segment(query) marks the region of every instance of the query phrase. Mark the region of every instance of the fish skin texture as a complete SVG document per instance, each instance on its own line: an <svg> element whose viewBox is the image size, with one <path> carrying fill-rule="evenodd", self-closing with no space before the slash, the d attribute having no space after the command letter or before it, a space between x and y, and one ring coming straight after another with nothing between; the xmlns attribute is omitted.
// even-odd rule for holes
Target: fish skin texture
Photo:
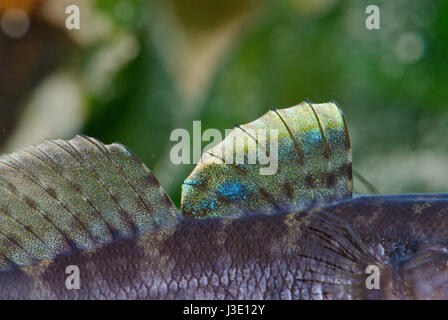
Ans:
<svg viewBox="0 0 448 320"><path fill-rule="evenodd" d="M448 257L445 247L448 236L448 195L436 195L401 195L361 196L300 211L276 215L252 214L234 218L208 218L204 219L182 218L173 226L131 239L120 239L109 245L91 250L82 250L31 266L17 267L13 270L0 273L0 299L304 299L446 299L448 274L446 264ZM65 281L68 275L64 271L69 264L80 268L81 289L77 290L66 290ZM380 290L366 289L365 282L368 275L365 270L368 265L377 265L381 271Z"/></svg>

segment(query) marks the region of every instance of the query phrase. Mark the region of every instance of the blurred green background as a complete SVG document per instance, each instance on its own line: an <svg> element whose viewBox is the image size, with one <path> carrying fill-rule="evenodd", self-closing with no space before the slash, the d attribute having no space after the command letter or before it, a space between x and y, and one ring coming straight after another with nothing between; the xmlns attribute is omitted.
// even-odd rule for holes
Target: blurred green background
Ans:
<svg viewBox="0 0 448 320"><path fill-rule="evenodd" d="M147 164L176 203L180 201L180 185L195 165L172 165L169 156L170 148L176 143L170 141L170 132L176 128L184 128L192 132L192 120L202 120L202 129L217 128L222 132L236 123L245 123L256 119L273 106L286 107L294 105L309 97L315 103L336 100L345 113L351 135L354 167L382 193L423 192L448 192L448 1L281 0L196 0L114 0L76 1L81 7L81 30L64 30L64 7L71 1L49 0L44 3L37 1L27 11L31 21L27 35L10 42L0 42L0 72L5 57L15 41L26 42L38 24L48 23L65 33L68 48L52 59L55 66L41 71L34 85L22 92L15 103L18 117L7 121L15 124L12 130L0 130L4 142L0 148L4 152L51 137L69 138L79 131L108 143L118 141L130 147ZM375 3L380 9L380 30L369 30L365 27L366 7ZM37 51L55 50L50 44L52 38L47 36L27 53L32 57ZM366 193L366 188L355 178L355 192ZM4 88L0 101L5 101L8 93Z"/></svg>

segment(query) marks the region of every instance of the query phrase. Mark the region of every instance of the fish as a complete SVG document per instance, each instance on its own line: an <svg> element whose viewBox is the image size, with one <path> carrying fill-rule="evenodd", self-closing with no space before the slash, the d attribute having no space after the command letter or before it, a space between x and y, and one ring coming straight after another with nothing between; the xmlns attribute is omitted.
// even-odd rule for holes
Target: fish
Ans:
<svg viewBox="0 0 448 320"><path fill-rule="evenodd" d="M146 165L125 146L117 143L106 145L94 138L79 135L71 140L49 140L0 157L0 299L192 299L227 300L250 299L256 300L387 299L448 299L448 194L353 195L351 148L347 124L339 106L334 102L317 104L307 101L286 109L272 109L265 115L249 124L237 125L221 143L207 151L182 186L181 209L176 207ZM270 136L254 134L259 129L277 130L278 148L278 170L269 176L259 174L264 163L226 162L226 156L242 153L246 157L256 145L271 150ZM237 138L253 144L231 144Z"/></svg>

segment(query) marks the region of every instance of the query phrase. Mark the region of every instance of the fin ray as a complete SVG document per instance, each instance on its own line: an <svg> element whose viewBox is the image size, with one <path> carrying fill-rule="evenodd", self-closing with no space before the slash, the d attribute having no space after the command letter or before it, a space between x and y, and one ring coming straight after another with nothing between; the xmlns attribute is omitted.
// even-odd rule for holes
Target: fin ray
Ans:
<svg viewBox="0 0 448 320"><path fill-rule="evenodd" d="M26 266L43 259L53 259L58 255L68 253L78 249L93 249L109 243L117 238L126 238L134 236L138 233L147 233L163 227L170 227L176 223L180 214L148 168L128 149L120 144L104 145L98 140L83 136L77 136L71 140L48 140L37 146L31 146L21 149L10 155L0 156L0 271L5 271L17 266Z"/></svg>
<svg viewBox="0 0 448 320"><path fill-rule="evenodd" d="M335 103L312 104L307 101L287 109L274 109L255 121L234 128L224 140L204 154L200 162L182 185L182 211L184 215L198 217L241 215L247 212L262 212L271 213L306 206L311 202L326 202L352 197L351 151L347 126L342 113ZM252 135L259 130L266 132L271 129L278 130L278 163L277 172L271 175L261 175L260 147L271 148L271 137L267 135ZM257 164L239 163L236 159L242 153L247 161L250 153L255 151L250 148L257 148ZM255 140L255 146L249 144L248 139ZM233 145L236 139L242 139L239 144ZM233 161L226 164L226 160L230 158Z"/></svg>

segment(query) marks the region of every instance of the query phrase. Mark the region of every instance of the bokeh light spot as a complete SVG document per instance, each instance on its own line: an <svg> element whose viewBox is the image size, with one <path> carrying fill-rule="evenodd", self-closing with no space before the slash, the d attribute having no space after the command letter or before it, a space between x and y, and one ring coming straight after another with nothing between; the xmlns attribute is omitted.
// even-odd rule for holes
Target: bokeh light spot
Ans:
<svg viewBox="0 0 448 320"><path fill-rule="evenodd" d="M424 50L424 41L419 33L403 33L399 38L396 44L396 57L400 62L408 64L413 63L419 60L423 56Z"/></svg>
<svg viewBox="0 0 448 320"><path fill-rule="evenodd" d="M29 28L30 23L28 15L24 10L16 8L12 8L5 12L1 18L1 27L4 33L10 37L16 39L23 37L27 32Z"/></svg>

